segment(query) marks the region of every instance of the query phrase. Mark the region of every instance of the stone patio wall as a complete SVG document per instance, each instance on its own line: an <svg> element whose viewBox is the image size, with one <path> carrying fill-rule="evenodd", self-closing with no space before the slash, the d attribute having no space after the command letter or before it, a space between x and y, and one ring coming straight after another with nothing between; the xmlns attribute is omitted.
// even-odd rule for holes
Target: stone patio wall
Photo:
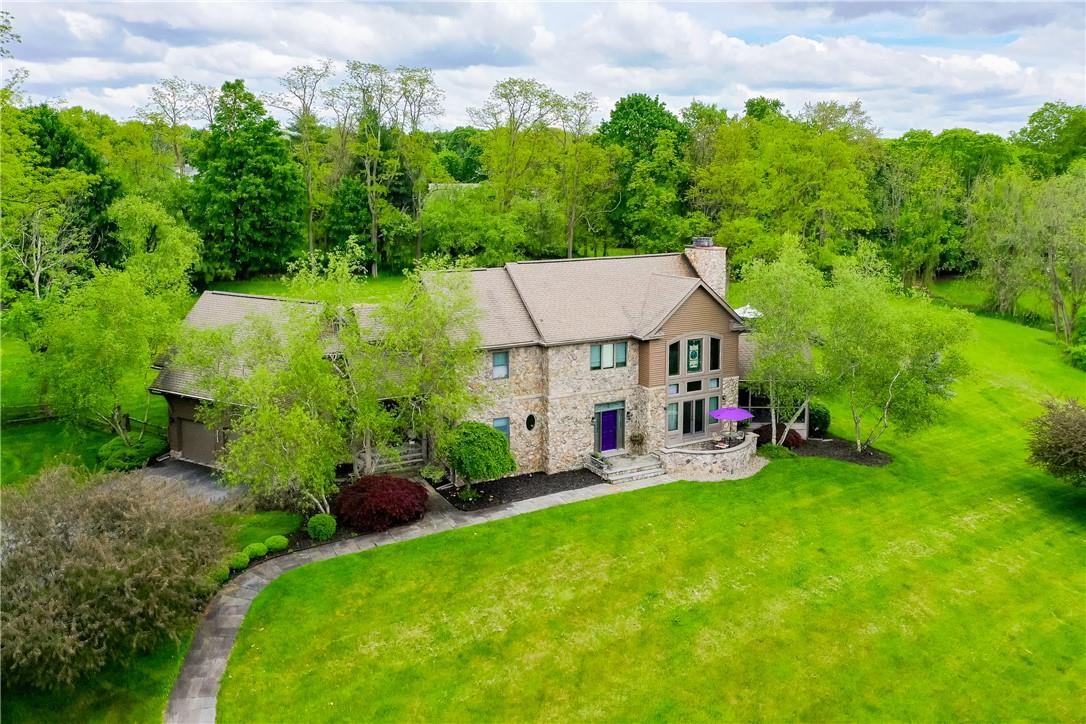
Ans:
<svg viewBox="0 0 1086 724"><path fill-rule="evenodd" d="M688 475L699 478L716 476L727 477L738 476L754 466L757 441L757 435L748 432L743 443L733 448L718 450L697 450L678 447L660 449L657 454L668 474L679 476Z"/></svg>

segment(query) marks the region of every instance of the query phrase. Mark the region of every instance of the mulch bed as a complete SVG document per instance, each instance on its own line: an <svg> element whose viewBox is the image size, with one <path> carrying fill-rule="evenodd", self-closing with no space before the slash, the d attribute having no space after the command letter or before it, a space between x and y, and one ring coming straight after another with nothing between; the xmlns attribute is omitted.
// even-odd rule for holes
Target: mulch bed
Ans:
<svg viewBox="0 0 1086 724"><path fill-rule="evenodd" d="M455 507L462 511L474 511L554 493L577 489L602 483L602 479L585 469L554 474L536 473L515 476L477 484L471 486L481 495L471 500L461 500L455 487L442 487L437 491Z"/></svg>
<svg viewBox="0 0 1086 724"><path fill-rule="evenodd" d="M882 451L870 448L861 453L856 452L855 442L837 438L811 438L803 445L792 449L799 456L824 457L874 467L884 466L892 461L892 456Z"/></svg>

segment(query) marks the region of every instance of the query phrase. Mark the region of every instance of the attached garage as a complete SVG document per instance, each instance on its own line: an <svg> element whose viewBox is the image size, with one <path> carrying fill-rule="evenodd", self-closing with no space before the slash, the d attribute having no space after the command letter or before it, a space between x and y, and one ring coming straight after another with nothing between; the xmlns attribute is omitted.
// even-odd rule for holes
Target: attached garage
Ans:
<svg viewBox="0 0 1086 724"><path fill-rule="evenodd" d="M195 420L195 410L200 401L166 394L169 412L169 421L168 436L171 450L180 458L203 465L214 466L216 457L222 446L221 439L223 434Z"/></svg>

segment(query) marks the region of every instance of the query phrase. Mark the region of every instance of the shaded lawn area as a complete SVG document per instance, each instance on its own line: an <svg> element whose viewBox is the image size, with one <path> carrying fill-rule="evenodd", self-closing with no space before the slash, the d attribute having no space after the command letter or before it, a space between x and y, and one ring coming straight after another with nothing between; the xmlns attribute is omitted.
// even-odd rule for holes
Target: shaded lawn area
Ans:
<svg viewBox="0 0 1086 724"><path fill-rule="evenodd" d="M53 692L19 692L4 690L2 698L2 717L5 722L77 722L83 723L161 722L169 695L191 641L192 631L188 631L180 642L165 641L149 654L134 658L128 666L118 665L110 667L91 681L78 684L71 690L64 689Z"/></svg>
<svg viewBox="0 0 1086 724"><path fill-rule="evenodd" d="M45 468L60 462L73 462L92 469L97 465L97 449L112 438L112 434L101 430L70 425L54 420L42 422L10 425L0 429L0 485L21 484Z"/></svg>
<svg viewBox="0 0 1086 724"><path fill-rule="evenodd" d="M1072 489L1027 466L1021 420L1037 412L1042 395L1083 393L1086 377L1061 363L1049 333L983 317L968 354L976 370L959 389L943 425L910 438L888 437L881 443L896 461L876 469L809 457L775 461L754 478L731 483L680 483L581 503L415 540L300 568L276 580L256 599L237 640L218 701L219 721L409 721L816 719L1081 719L1086 666L1085 490ZM836 410L835 432L846 432L842 410Z"/></svg>

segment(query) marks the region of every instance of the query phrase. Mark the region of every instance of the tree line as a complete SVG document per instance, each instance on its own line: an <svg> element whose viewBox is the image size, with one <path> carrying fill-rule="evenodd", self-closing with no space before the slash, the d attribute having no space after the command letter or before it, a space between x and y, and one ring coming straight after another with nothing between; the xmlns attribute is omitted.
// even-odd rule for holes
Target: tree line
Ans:
<svg viewBox="0 0 1086 724"><path fill-rule="evenodd" d="M597 125L598 101L588 92L565 97L534 79L511 78L496 83L483 103L467 110L472 126L428 131L444 111L444 94L430 68L389 68L372 63L323 61L295 67L281 77L279 92L257 96L239 79L214 88L173 77L158 82L130 119L121 121L91 110L25 103L16 75L0 91L3 275L4 329L21 333L42 350L51 346L42 330L50 304L60 304L89 281L124 271L135 253L179 264L174 273L197 284L278 274L305 257L354 249L370 276L401 271L430 253L485 267L516 259L675 251L696 235L710 235L729 248L736 275L755 261L776 259L788 238L796 237L805 257L824 274L839 260L870 244L905 286L927 285L941 272L972 273L984 282L992 310L1015 315L1026 292L1038 293L1051 304L1051 323L1075 359L1086 360L1086 246L1082 199L1086 197L1086 107L1047 102L1008 138L961 129L910 132L886 139L860 103L813 102L792 113L777 99L757 97L732 111L695 100L675 114L656 98L638 92L621 98ZM187 254L155 254L166 237L192 246ZM17 39L8 23L0 44L5 54ZM121 203L140 209L136 221ZM141 282L148 298L161 293Z"/></svg>

